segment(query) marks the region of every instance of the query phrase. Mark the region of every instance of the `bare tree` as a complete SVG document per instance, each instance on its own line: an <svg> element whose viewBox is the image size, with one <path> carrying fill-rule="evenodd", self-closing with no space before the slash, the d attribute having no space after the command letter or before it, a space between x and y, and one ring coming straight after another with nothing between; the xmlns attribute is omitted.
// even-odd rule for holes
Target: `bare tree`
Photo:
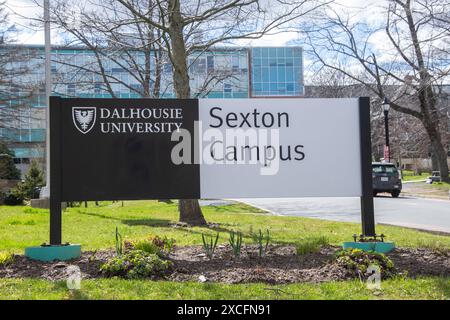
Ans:
<svg viewBox="0 0 450 320"><path fill-rule="evenodd" d="M108 1L87 0L78 5L76 9L68 1L60 0L52 10L53 22L69 34L66 44L82 45L94 52L94 60L90 66L77 67L76 63L70 65L78 70L70 76L83 78L84 73L100 76L106 90L114 97L114 82L127 86L120 79L107 72L104 66L105 61L111 61L142 83L142 97L158 97L161 81L154 81L153 92L150 93L149 76L156 74L150 70L150 59L146 59L144 63L135 59L133 53L137 51L144 52L147 58L152 54L159 54L158 58L164 64L157 64L157 68L170 62L172 78L169 86L177 98L189 98L193 96L204 96L213 88L225 80L237 76L231 72L211 72L197 89L192 91L189 74L190 64L195 64L195 60L188 59L191 55L206 52L215 45L232 45L243 39L257 39L267 34L282 32L290 23L314 10L325 3L333 1L319 0L185 0L130 0ZM179 200L180 221L195 225L206 225L198 200ZM59 61L60 64L72 64L66 61Z"/></svg>
<svg viewBox="0 0 450 320"><path fill-rule="evenodd" d="M312 85L306 87L306 97L317 98L348 98L366 96L371 97L371 104L376 107L371 108L371 129L372 151L372 158L377 161L384 157L385 132L383 111L381 107L382 102L374 92L361 83L357 83L338 70L323 69L311 75L310 82ZM428 136L419 120L407 114L392 110L390 114L391 159L396 159L399 164L402 164L402 159L407 158L427 158L430 151ZM399 86L385 87L385 91L395 92ZM445 97L440 96L439 101L446 102Z"/></svg>
<svg viewBox="0 0 450 320"><path fill-rule="evenodd" d="M81 49L71 57L56 55L53 59L57 67L55 71L55 91L62 85L75 84L80 91L102 93L104 92L115 98L117 97L117 87L121 86L136 96L140 97L157 98L169 89L169 85L162 89L161 78L162 68L166 60L159 46L161 42L158 31L138 19L130 11L120 11L118 2L112 0L100 1L90 0L74 2L64 0L52 1L51 13L52 24L61 32L61 37L64 41L64 47ZM77 60L77 54L82 54L89 49L89 55ZM42 19L36 19L39 25ZM41 5L38 1L34 3Z"/></svg>
<svg viewBox="0 0 450 320"><path fill-rule="evenodd" d="M419 120L428 135L432 152L436 157L443 180L449 181L448 172L446 138L442 135L446 109L439 107L437 96L437 88L450 74L450 67L448 63L448 43L449 33L448 14L450 5L447 1L427 0L387 0L388 6L385 10L384 25L371 26L364 22L357 21L350 15L330 7L323 11L314 22L303 26L310 52L315 59L316 65L329 70L335 70L344 74L355 82L363 85L382 100L387 97L393 109L411 116ZM381 51L376 49L373 44L375 36L379 36L381 32L385 33L389 47ZM390 88L396 88L395 92L389 92Z"/></svg>
<svg viewBox="0 0 450 320"><path fill-rule="evenodd" d="M119 0L125 10L128 10L154 28L160 30L162 39L173 67L173 82L176 98L191 98L191 91L188 68L188 57L191 52L206 50L217 44L229 44L242 39L256 39L270 33L279 32L282 27L317 8L320 4L316 1L298 1L290 0L280 1L236 0L153 0L150 11L146 1L128 0ZM180 221L196 225L202 225L206 223L197 200L179 200ZM156 11L159 18L156 20L148 13Z"/></svg>

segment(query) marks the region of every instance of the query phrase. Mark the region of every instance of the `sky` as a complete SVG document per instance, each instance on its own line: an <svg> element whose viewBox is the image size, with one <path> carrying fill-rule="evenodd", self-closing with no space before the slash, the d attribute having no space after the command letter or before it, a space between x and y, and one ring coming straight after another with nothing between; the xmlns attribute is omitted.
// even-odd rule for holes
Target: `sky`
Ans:
<svg viewBox="0 0 450 320"><path fill-rule="evenodd" d="M10 20L12 24L15 24L18 29L22 31L17 41L18 43L29 44L44 44L44 35L43 30L36 27L32 28L29 26L30 18L34 18L42 15L42 8L36 5L35 1L42 3L42 0L6 0L6 4L10 12ZM342 10L345 6L345 10L352 13L358 19L373 22L383 18L383 14L379 7L385 0L337 0L333 6L336 10ZM299 39L299 34L296 32L287 32L285 33L279 33L275 35L267 35L260 39L256 40L241 42L240 45L267 46L282 46ZM57 43L59 39L54 31L52 37L52 42Z"/></svg>

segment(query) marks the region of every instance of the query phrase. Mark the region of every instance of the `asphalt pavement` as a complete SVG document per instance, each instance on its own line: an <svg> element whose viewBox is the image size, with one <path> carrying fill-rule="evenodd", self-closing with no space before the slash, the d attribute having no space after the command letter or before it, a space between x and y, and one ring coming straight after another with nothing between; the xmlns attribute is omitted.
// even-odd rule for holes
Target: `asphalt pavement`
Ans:
<svg viewBox="0 0 450 320"><path fill-rule="evenodd" d="M450 200L437 200L402 196L395 198L381 196L374 199L376 223L395 225L450 234ZM238 200L271 212L272 214L287 216L297 216L344 222L360 222L360 205L359 198L295 198L265 199L240 199Z"/></svg>

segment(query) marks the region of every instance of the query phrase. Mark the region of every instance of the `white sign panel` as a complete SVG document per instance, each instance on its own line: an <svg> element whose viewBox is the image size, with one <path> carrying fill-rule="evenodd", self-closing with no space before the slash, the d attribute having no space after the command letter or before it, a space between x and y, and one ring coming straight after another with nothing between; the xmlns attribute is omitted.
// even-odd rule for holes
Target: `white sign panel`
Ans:
<svg viewBox="0 0 450 320"><path fill-rule="evenodd" d="M283 197L340 197L358 197L362 195L359 114L359 99L282 99L205 99L199 100L200 133L197 137L200 148L200 191L202 198L227 198L231 197L250 198L266 197L270 198Z"/></svg>

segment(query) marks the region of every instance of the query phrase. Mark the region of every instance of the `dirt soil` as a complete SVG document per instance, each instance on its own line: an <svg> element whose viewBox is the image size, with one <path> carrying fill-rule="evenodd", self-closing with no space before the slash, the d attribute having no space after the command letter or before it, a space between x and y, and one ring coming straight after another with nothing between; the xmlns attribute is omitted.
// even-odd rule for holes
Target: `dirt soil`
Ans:
<svg viewBox="0 0 450 320"><path fill-rule="evenodd" d="M320 282L336 280L345 280L357 277L354 273L335 263L335 253L341 248L329 246L322 248L320 252L297 256L295 247L271 245L266 256L262 258L258 257L257 247L253 245L243 247L240 259L234 259L229 244L217 248L214 258L210 260L206 257L201 246L178 247L168 258L174 262L174 270L164 279L175 281L200 281L199 277L203 276L202 281L229 283L238 283L261 282L275 284L301 282ZM114 251L110 250L94 252L84 252L81 258L68 262L58 262L46 263L30 260L23 256L16 255L13 263L5 266L0 266L0 278L19 278L28 277L41 278L49 280L67 280L67 266L76 265L80 267L84 279L104 277L99 271L100 266L110 258L114 256ZM405 274L409 277L426 276L450 276L450 253L434 251L429 249L405 249L400 248L388 254L399 272Z"/></svg>

